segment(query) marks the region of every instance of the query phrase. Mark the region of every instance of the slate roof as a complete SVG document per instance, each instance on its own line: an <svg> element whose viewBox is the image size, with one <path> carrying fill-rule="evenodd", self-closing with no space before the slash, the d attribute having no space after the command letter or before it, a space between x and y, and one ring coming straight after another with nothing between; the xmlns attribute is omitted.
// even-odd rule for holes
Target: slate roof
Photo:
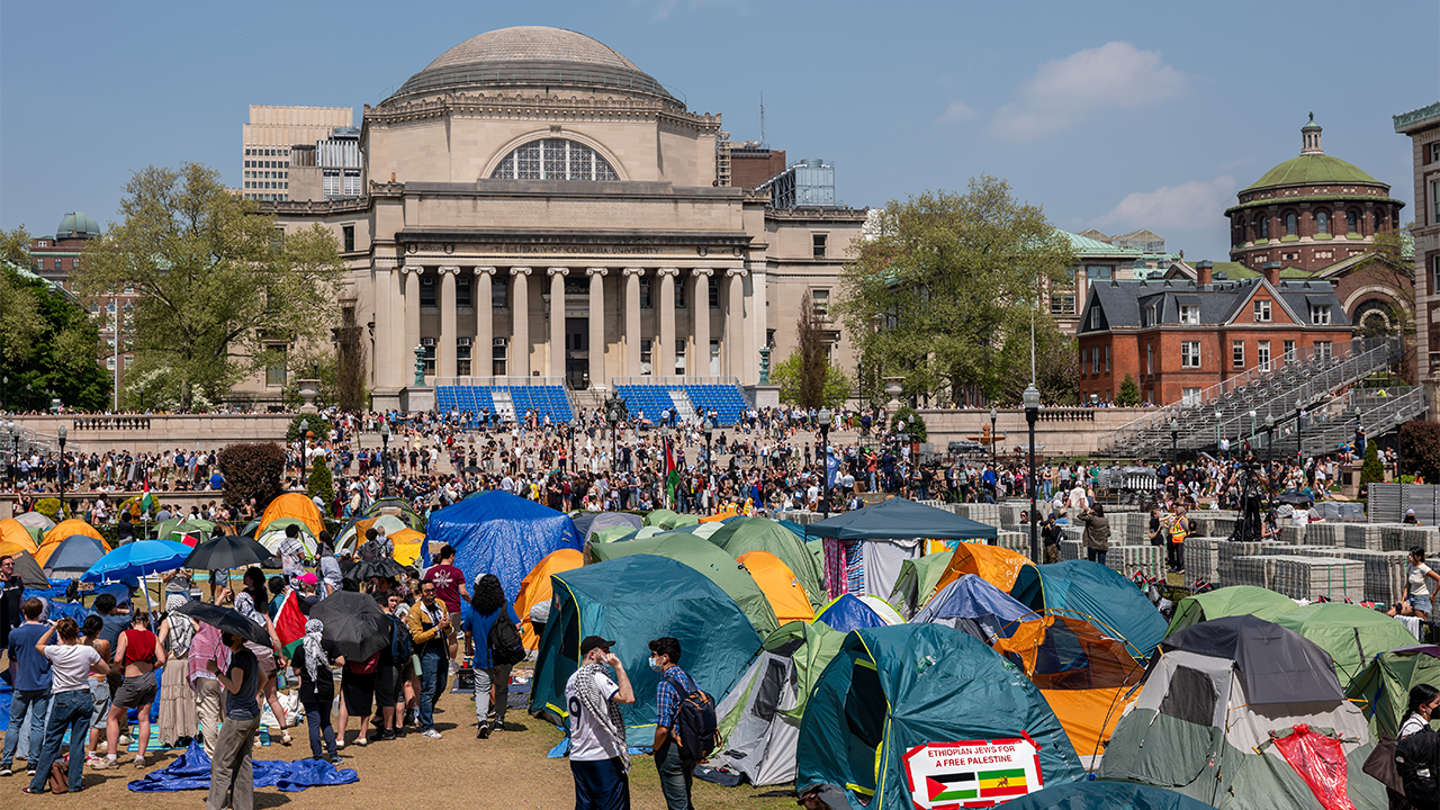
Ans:
<svg viewBox="0 0 1440 810"><path fill-rule="evenodd" d="M1081 316L1081 334L1115 329L1130 330L1179 324L1180 306L1200 306L1198 327L1223 325L1235 317L1257 289L1270 286L1262 277L1232 281L1223 281L1202 287L1191 280L1181 279L1138 281L1118 280L1093 283ZM1281 280L1278 290L1271 288L1275 298L1288 308L1293 319L1300 325L1310 324L1310 305L1328 306L1331 310L1331 325L1346 326L1349 322L1332 284L1313 279ZM1142 311L1151 306L1156 308L1156 324L1147 324L1142 322ZM1090 328L1092 307L1100 310L1099 321L1094 329Z"/></svg>

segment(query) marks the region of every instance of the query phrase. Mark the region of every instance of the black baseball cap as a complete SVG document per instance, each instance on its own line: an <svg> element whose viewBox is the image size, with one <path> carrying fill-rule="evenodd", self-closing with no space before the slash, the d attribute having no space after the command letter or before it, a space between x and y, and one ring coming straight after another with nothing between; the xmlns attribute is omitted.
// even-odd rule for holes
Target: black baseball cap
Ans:
<svg viewBox="0 0 1440 810"><path fill-rule="evenodd" d="M606 640L599 636L591 635L582 640L580 651L582 657L594 649L601 648L608 652L612 646L616 643L614 640Z"/></svg>

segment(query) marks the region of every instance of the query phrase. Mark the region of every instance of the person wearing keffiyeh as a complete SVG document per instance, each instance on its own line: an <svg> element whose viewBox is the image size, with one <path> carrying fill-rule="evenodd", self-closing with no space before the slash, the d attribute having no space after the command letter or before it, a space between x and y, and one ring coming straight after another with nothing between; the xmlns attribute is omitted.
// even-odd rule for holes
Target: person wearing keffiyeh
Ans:
<svg viewBox="0 0 1440 810"><path fill-rule="evenodd" d="M312 618L306 622L303 643L295 651L292 662L300 677L300 701L305 714L312 754L315 758L338 762L336 737L331 721L331 709L335 694L334 676L330 667L332 662L344 663L343 657L333 659L325 648L323 639L324 625L320 620Z"/></svg>
<svg viewBox="0 0 1440 810"><path fill-rule="evenodd" d="M188 661L197 626L189 617L175 611L189 601L188 594L170 593L166 601L166 616L159 626L158 644L164 648L167 660L162 676L158 731L160 741L174 743L184 739L193 738L198 724L196 699L191 689L186 688L189 671Z"/></svg>
<svg viewBox="0 0 1440 810"><path fill-rule="evenodd" d="M619 658L609 652L615 642L590 635L581 642L582 664L567 682L565 691L570 727L570 761L576 796L576 810L619 810L630 807L628 777L630 766L624 724L618 705L635 703L634 691ZM615 669L617 679L611 680L606 673L607 666Z"/></svg>

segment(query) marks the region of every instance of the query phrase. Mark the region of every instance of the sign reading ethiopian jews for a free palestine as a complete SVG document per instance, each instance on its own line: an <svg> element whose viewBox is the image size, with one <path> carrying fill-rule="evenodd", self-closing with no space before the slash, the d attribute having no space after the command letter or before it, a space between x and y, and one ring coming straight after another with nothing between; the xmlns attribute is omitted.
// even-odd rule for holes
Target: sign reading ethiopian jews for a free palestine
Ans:
<svg viewBox="0 0 1440 810"><path fill-rule="evenodd" d="M951 743L928 743L910 748L904 756L907 779L915 810L951 810L992 807L1019 796L1040 790L1042 786L1037 747L1028 738L986 741L963 741Z"/></svg>

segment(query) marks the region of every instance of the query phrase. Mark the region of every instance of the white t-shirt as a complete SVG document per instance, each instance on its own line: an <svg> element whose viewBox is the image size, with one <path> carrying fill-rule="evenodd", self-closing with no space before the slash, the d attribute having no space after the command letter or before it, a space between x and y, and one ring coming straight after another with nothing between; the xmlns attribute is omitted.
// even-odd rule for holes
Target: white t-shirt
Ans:
<svg viewBox="0 0 1440 810"><path fill-rule="evenodd" d="M620 755L616 741L598 724L576 695L575 683L580 674L578 670L566 682L565 697L570 719L570 738L571 744L570 759L576 761L604 761ZM619 687L605 674L597 672L593 676L601 696L608 702L619 692Z"/></svg>
<svg viewBox="0 0 1440 810"><path fill-rule="evenodd" d="M89 689L88 675L91 666L100 660L98 653L90 646L77 644L72 646L56 645L48 645L43 652L51 662L52 682L52 694L58 694L63 692Z"/></svg>
<svg viewBox="0 0 1440 810"><path fill-rule="evenodd" d="M1427 597L1431 595L1431 589L1428 583L1428 575L1432 570L1422 562L1419 566L1412 566L1408 577L1409 593L1412 596L1422 596Z"/></svg>

